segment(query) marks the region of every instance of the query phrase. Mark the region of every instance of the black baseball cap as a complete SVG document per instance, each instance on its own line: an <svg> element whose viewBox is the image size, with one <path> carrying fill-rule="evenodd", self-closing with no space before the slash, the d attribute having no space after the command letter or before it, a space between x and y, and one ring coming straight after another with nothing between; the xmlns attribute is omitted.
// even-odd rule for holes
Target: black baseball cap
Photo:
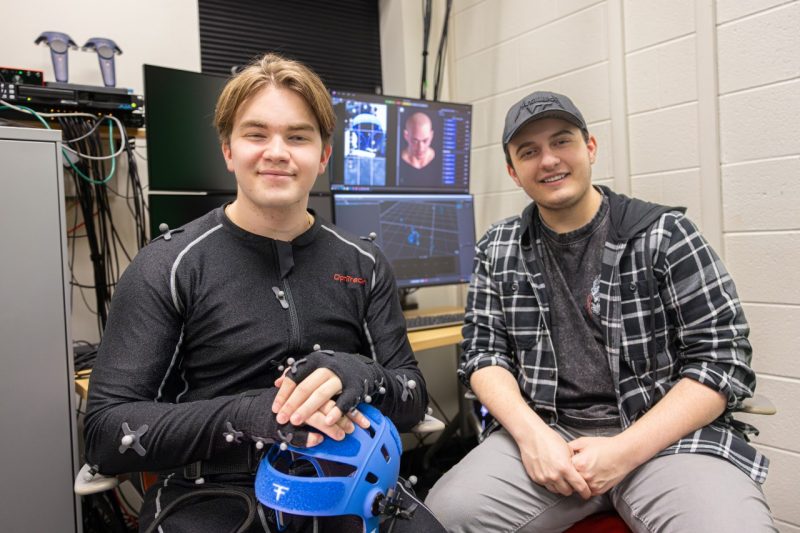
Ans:
<svg viewBox="0 0 800 533"><path fill-rule="evenodd" d="M526 124L532 121L547 118L559 118L567 121L588 133L586 123L581 113L569 98L560 94L544 91L539 91L532 93L513 105L509 110L506 117L502 140L503 149L507 152L507 145L516 133Z"/></svg>

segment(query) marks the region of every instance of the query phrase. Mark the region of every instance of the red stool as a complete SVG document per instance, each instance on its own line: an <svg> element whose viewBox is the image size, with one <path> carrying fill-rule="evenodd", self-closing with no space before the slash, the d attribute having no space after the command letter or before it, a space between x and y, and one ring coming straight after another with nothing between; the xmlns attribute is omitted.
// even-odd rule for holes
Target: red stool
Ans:
<svg viewBox="0 0 800 533"><path fill-rule="evenodd" d="M563 533L632 533L630 529L617 513L611 511L593 514L576 523Z"/></svg>

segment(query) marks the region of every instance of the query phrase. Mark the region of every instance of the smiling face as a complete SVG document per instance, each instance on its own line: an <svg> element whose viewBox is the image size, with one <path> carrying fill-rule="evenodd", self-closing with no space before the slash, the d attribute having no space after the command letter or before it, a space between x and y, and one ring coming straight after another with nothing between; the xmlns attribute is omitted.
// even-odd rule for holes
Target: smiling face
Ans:
<svg viewBox="0 0 800 533"><path fill-rule="evenodd" d="M537 205L545 221L554 228L553 221L561 219L590 221L596 210L599 193L591 185L591 166L595 160L597 149L596 140L592 135L585 140L579 128L561 119L547 118L530 122L520 129L509 142L508 149L511 164L506 165L508 172L517 185L521 187Z"/></svg>
<svg viewBox="0 0 800 533"><path fill-rule="evenodd" d="M241 106L236 115L229 140L222 145L223 154L229 171L234 172L237 180L237 202L252 212L274 209L304 212L307 206L309 193L318 175L324 171L331 152L330 145L323 145L318 123L305 99L292 90L270 85L255 93Z"/></svg>

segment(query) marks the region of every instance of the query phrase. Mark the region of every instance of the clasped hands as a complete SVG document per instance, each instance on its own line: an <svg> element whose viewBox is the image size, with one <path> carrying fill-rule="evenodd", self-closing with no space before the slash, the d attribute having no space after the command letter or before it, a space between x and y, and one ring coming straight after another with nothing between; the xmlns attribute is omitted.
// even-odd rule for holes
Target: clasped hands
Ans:
<svg viewBox="0 0 800 533"><path fill-rule="evenodd" d="M351 400L359 394L356 390L345 396L343 379L333 370L320 364L325 364L328 357L332 363L336 356L328 352L314 352L301 361L309 366L303 368L301 372L297 371L296 364L289 367L275 382L275 386L280 387L271 407L272 412L276 414L276 421L280 424L290 423L295 426L308 425L320 432L309 432L306 446L311 447L321 443L324 435L337 440L343 440L345 435L353 432L356 424L365 429L369 427L369 420L355 408L349 410L345 408L347 401L343 402L342 398ZM358 360L359 356L351 354L337 354L340 358L345 357L352 360L337 361L338 365L333 365L340 374L349 374L357 379L344 379L351 388L355 388L361 377L368 373L359 366L367 364Z"/></svg>
<svg viewBox="0 0 800 533"><path fill-rule="evenodd" d="M616 485L637 466L620 441L620 435L612 437L583 437L567 442L554 430L550 429L545 434L539 435L535 442L520 444L521 458L529 477L552 492L566 496L576 492L584 499L605 493Z"/></svg>

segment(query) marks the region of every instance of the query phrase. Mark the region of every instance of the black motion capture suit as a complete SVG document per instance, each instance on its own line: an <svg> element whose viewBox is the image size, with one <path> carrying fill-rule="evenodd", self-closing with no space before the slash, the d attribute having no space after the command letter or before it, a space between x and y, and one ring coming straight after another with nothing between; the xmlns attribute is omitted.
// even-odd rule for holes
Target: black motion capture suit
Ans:
<svg viewBox="0 0 800 533"><path fill-rule="evenodd" d="M273 384L287 358L293 357L303 364L323 366L326 358L336 359L338 369L358 378L354 403L367 397L403 432L423 418L427 400L424 381L409 345L393 278L387 260L373 242L351 236L317 217L313 226L289 244L255 235L236 227L220 208L153 241L138 254L119 282L91 381L85 433L87 462L105 474L141 471L163 471L162 482L202 479L213 481L218 474L255 472L254 449L264 450L277 439L303 445L308 429L277 425L270 406L277 390ZM146 497L145 508L153 507L154 489ZM303 359L306 355L321 350L329 353ZM228 499L228 510L238 507Z"/></svg>

